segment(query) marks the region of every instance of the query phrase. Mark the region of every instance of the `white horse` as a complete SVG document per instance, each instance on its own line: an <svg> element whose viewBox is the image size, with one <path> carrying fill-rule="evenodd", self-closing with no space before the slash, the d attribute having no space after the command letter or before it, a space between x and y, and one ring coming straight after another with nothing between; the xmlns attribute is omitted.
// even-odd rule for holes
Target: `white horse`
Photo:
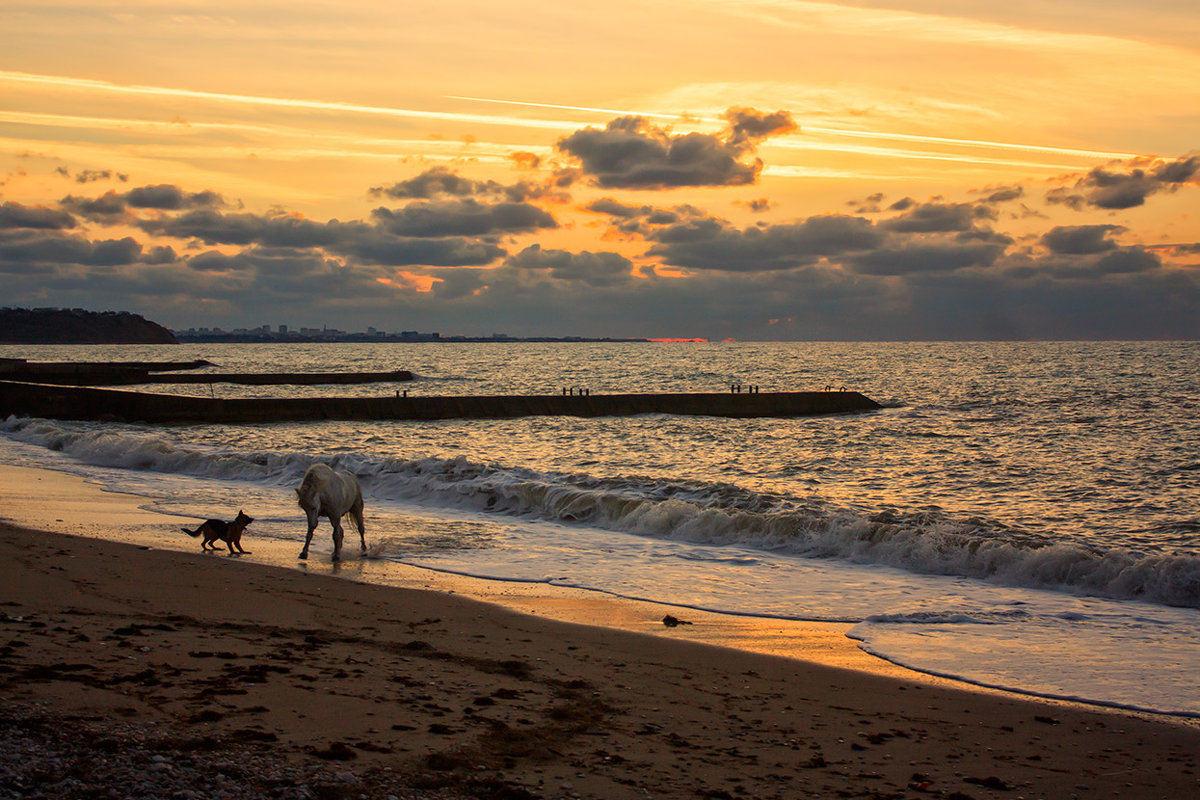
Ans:
<svg viewBox="0 0 1200 800"><path fill-rule="evenodd" d="M339 561L344 533L341 520L346 513L350 514L360 533L362 552L366 552L362 494L358 480L354 475L343 470L335 470L324 464L316 463L309 467L302 480L300 487L296 489L299 506L306 511L308 528L304 547L298 558L302 560L307 559L309 546L320 516L328 517L333 527L333 540L334 544L333 561Z"/></svg>

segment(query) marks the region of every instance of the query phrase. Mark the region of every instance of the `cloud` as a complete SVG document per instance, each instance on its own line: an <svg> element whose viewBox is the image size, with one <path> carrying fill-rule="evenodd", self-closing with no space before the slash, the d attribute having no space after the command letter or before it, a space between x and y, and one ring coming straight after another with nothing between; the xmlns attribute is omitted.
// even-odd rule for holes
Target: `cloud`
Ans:
<svg viewBox="0 0 1200 800"><path fill-rule="evenodd" d="M970 229L981 219L995 219L995 212L987 206L964 203L911 203L904 205L905 213L897 217L885 221L880 224L890 230L898 232L919 233L965 231Z"/></svg>
<svg viewBox="0 0 1200 800"><path fill-rule="evenodd" d="M711 218L690 220L655 231L648 237L654 244L648 252L663 259L668 265L694 269L739 272L757 272L793 269L813 263L823 257L832 257L875 248L882 244L886 234L866 218L841 215L822 215L796 222L737 229L725 221Z"/></svg>
<svg viewBox="0 0 1200 800"><path fill-rule="evenodd" d="M224 206L222 196L213 191L204 191L196 193L186 193L177 186L166 184L138 187L124 194L126 204L133 208L168 210L177 210L197 208L211 208Z"/></svg>
<svg viewBox="0 0 1200 800"><path fill-rule="evenodd" d="M6 237L0 240L0 272L19 272L30 268L42 271L64 265L76 265L101 267L131 264L139 261L142 253L142 245L130 237L114 240L93 241L81 236L39 232L17 237Z"/></svg>
<svg viewBox="0 0 1200 800"><path fill-rule="evenodd" d="M92 221L114 224L127 216L127 206L124 195L111 191L97 198L78 197L70 194L59 201L59 205L69 211Z"/></svg>
<svg viewBox="0 0 1200 800"><path fill-rule="evenodd" d="M928 272L942 273L970 267L989 267L1005 251L1005 245L1000 243L969 243L937 242L933 243L913 243L894 248L881 248L849 256L845 263L856 272L884 276L897 276Z"/></svg>
<svg viewBox="0 0 1200 800"><path fill-rule="evenodd" d="M1142 273L1161 268L1162 262L1159 256L1140 247L1135 246L1113 251L1100 258L1096 263L1096 270L1101 273L1109 274L1128 273Z"/></svg>
<svg viewBox="0 0 1200 800"><path fill-rule="evenodd" d="M481 182L462 177L446 167L436 166L412 178L398 182L386 187L374 187L369 191L372 196L384 196L396 199L430 199L445 195L463 197L490 191L489 187L493 186L493 182Z"/></svg>
<svg viewBox="0 0 1200 800"><path fill-rule="evenodd" d="M447 167L436 166L412 178L400 181L388 186L371 187L369 194L374 197L384 197L397 200L431 200L452 197L505 198L513 203L542 198L563 202L569 199L568 195L552 183L523 180L510 185L501 184L495 181L479 181L463 177ZM515 159L524 168L534 168L536 164L526 159Z"/></svg>
<svg viewBox="0 0 1200 800"><path fill-rule="evenodd" d="M1099 225L1067 226L1056 226L1042 236L1040 242L1054 254L1083 255L1105 252L1116 248L1117 244L1109 238L1109 233L1126 231L1124 227L1116 225L1103 224Z"/></svg>
<svg viewBox="0 0 1200 800"><path fill-rule="evenodd" d="M724 116L729 125L728 143L732 146L748 149L762 139L795 131L799 128L788 112L780 111L765 114L750 108L731 108L725 112Z"/></svg>
<svg viewBox="0 0 1200 800"><path fill-rule="evenodd" d="M333 220L323 223L292 215L260 215L249 213L227 213L205 210L188 212L179 216L140 220L137 225L148 233L182 239L196 239L208 245L252 245L272 248L320 248L331 254L354 258L366 263L396 266L426 265L437 266L478 265L488 264L505 255L506 251L497 245L467 237L449 235L422 237L397 235L381 225Z"/></svg>
<svg viewBox="0 0 1200 800"><path fill-rule="evenodd" d="M1024 196L1025 191L1023 186L1019 185L1013 185L1009 186L989 186L977 191L986 195L981 202L992 204L997 204L1016 200Z"/></svg>
<svg viewBox="0 0 1200 800"><path fill-rule="evenodd" d="M1200 155L1192 155L1167 161L1161 160L1135 159L1127 163L1124 171L1096 167L1075 181L1072 188L1060 187L1046 193L1047 203L1065 205L1078 211L1088 206L1109 210L1122 210L1143 205L1148 197L1161 191L1173 192L1186 184L1194 184L1200 172Z"/></svg>
<svg viewBox="0 0 1200 800"><path fill-rule="evenodd" d="M557 223L551 215L537 206L521 202L481 203L473 199L466 200L424 201L411 203L399 209L376 208L371 215L379 225L395 235L421 238L453 236L491 236L557 228Z"/></svg>
<svg viewBox="0 0 1200 800"><path fill-rule="evenodd" d="M860 200L851 200L846 202L845 205L854 209L856 214L877 213L881 211L881 204L885 197L884 193L880 192L876 192Z"/></svg>
<svg viewBox="0 0 1200 800"><path fill-rule="evenodd" d="M675 135L639 116L619 117L609 122L604 129L585 128L559 140L557 149L579 161L579 172L603 188L642 189L664 189L691 186L735 186L755 183L762 166L761 160L743 161L763 138L796 129L795 124L786 112L762 114L751 109L730 109L725 115L728 125L722 135L694 133Z"/></svg>
<svg viewBox="0 0 1200 800"><path fill-rule="evenodd" d="M72 215L66 212L41 206L28 206L18 203L9 201L0 205L0 230L13 229L30 229L61 230L75 227L76 221Z"/></svg>
<svg viewBox="0 0 1200 800"><path fill-rule="evenodd" d="M550 277L560 280L577 281L596 287L625 283L631 279L632 262L623 256L610 252L593 253L587 251L576 253L560 250L544 250L536 243L508 259L505 265L524 270L548 270Z"/></svg>
<svg viewBox="0 0 1200 800"><path fill-rule="evenodd" d="M222 196L212 191L189 193L174 185L161 184L135 188L122 194L111 190L96 198L88 198L69 195L59 201L60 206L91 220L113 224L122 221L129 221L129 210L170 211L221 208L227 205Z"/></svg>

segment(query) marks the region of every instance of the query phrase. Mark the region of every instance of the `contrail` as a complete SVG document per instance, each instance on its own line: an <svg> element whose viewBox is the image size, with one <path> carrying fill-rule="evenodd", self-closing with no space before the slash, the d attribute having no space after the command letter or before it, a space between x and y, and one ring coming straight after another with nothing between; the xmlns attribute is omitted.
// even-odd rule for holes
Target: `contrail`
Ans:
<svg viewBox="0 0 1200 800"><path fill-rule="evenodd" d="M558 121L407 109L335 102L235 94L141 85L125 85L100 80L43 75L0 70L0 80L72 88L118 94L149 96L166 96L218 101L240 104L354 113L372 115L539 128L560 130L568 126L583 127L583 122Z"/></svg>
<svg viewBox="0 0 1200 800"><path fill-rule="evenodd" d="M130 130L172 134L182 136L201 131L238 131L267 135L277 138L301 138L307 141L324 141L355 145L359 147L386 147L431 150L464 149L473 153L490 152L500 155L511 153L514 148L549 154L550 148L544 145L515 145L473 140L467 145L460 141L448 140L369 138L347 134L315 132L310 129L277 125L192 121L163 121L142 119L87 116L0 110L0 122L72 128L125 131ZM262 152L264 145L260 142L244 145L241 149Z"/></svg>
<svg viewBox="0 0 1200 800"><path fill-rule="evenodd" d="M802 131L827 135L957 145L996 149L1019 150L1099 158L1134 158L1140 154L1101 151L1026 144L884 132L828 128L803 125ZM450 99L572 111L578 111L625 116L638 116L650 118L725 124L726 120L722 118L703 117L666 113L643 112L615 109L549 104L497 99L460 96L445 96Z"/></svg>

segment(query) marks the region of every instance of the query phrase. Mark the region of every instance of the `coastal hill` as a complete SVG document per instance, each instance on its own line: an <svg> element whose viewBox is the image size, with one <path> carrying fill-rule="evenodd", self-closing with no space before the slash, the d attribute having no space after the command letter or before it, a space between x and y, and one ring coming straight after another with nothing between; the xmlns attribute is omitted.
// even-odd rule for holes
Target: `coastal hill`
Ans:
<svg viewBox="0 0 1200 800"><path fill-rule="evenodd" d="M94 312L81 309L40 308L36 309L0 308L0 343L7 344L178 344L177 339L168 329L139 315L127 312Z"/></svg>

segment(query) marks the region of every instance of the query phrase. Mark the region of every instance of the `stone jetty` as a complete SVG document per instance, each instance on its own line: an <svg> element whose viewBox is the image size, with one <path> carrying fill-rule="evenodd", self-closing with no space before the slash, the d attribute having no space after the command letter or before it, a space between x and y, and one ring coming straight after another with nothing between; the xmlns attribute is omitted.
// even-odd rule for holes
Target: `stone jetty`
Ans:
<svg viewBox="0 0 1200 800"><path fill-rule="evenodd" d="M0 417L11 415L64 419L181 424L243 424L324 420L385 420L492 419L534 416L564 416L587 417L663 414L742 418L761 417L790 417L863 412L879 409L880 404L855 391L815 392L574 394L467 396L412 396L285 398L206 398L106 389L0 381Z"/></svg>
<svg viewBox="0 0 1200 800"><path fill-rule="evenodd" d="M292 385L357 384L379 382L401 382L414 380L414 375L406 370L377 372L249 373L210 372L182 374L177 373L214 365L207 360L179 361L67 362L29 362L22 359L0 359L0 380L20 381L73 386L108 386L146 384L212 384L225 383L247 385Z"/></svg>

